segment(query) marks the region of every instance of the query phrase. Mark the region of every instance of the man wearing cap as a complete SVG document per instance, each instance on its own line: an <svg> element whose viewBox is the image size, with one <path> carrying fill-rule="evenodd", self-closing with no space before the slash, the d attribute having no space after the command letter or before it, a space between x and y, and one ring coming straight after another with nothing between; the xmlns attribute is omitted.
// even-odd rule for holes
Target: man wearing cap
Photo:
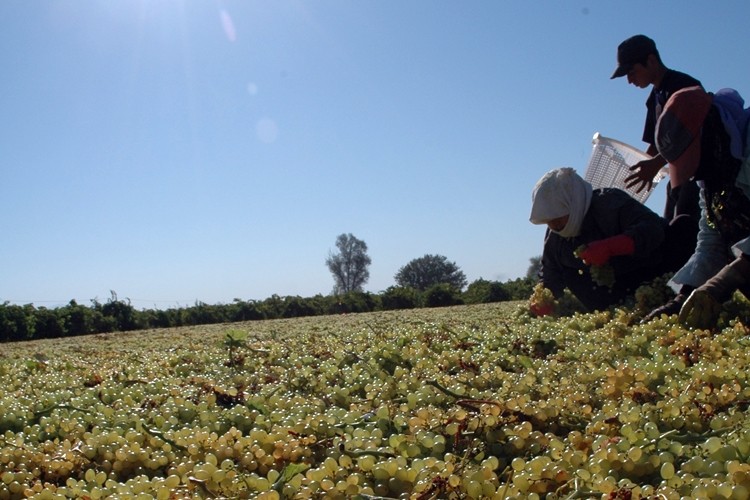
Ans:
<svg viewBox="0 0 750 500"><path fill-rule="evenodd" d="M634 173L625 180L629 188L639 185L637 192L652 187L654 178L658 172L666 163L655 146L655 131L657 121L666 102L673 93L683 88L701 85L700 81L684 73L666 67L663 63L654 41L645 35L639 34L626 39L617 48L617 66L610 79L626 76L629 83L641 88L653 86L646 102L647 111L642 140L649 145L646 152L652 157L630 167ZM693 233L687 240L694 242L700 211L698 204L698 187L693 183L685 183L676 189L672 185L667 185L667 197L664 216L669 222L681 215L689 215L691 228L686 231Z"/></svg>
<svg viewBox="0 0 750 500"><path fill-rule="evenodd" d="M656 131L656 145L661 156L669 163L670 183L674 189L693 179L701 184L701 208L700 231L695 252L683 268L674 275L671 281L683 287L673 301L649 314L647 319L661 313L670 314L679 310L679 320L686 325L698 328L709 328L715 326L723 302L730 299L735 290L739 290L750 299L750 157L750 140L748 125L750 121L750 109L744 109L744 100L733 89L723 89L714 94L707 93L699 86L679 90L670 97L658 121Z"/></svg>

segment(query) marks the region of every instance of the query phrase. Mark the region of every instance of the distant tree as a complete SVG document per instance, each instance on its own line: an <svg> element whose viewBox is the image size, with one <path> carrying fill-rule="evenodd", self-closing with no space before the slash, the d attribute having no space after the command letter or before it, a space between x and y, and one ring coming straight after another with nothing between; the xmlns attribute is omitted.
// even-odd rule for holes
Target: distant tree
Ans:
<svg viewBox="0 0 750 500"><path fill-rule="evenodd" d="M278 319L283 317L283 313L285 308L284 299L276 294L272 294L271 296L263 300L259 305L259 309L265 319Z"/></svg>
<svg viewBox="0 0 750 500"><path fill-rule="evenodd" d="M284 298L284 308L282 314L283 318L289 318L310 316L314 316L317 312L310 300L297 296L288 296Z"/></svg>
<svg viewBox="0 0 750 500"><path fill-rule="evenodd" d="M34 335L35 327L35 310L32 303L24 306L14 305L6 301L0 307L0 340L7 341L15 341L31 339Z"/></svg>
<svg viewBox="0 0 750 500"><path fill-rule="evenodd" d="M229 320L235 322L246 321L264 319L263 315L259 308L258 304L254 301L244 301L238 298L235 298L233 303L229 307Z"/></svg>
<svg viewBox="0 0 750 500"><path fill-rule="evenodd" d="M496 281L490 281L480 278L469 285L463 296L465 303L472 304L488 303L506 301L510 299L510 296L501 283Z"/></svg>
<svg viewBox="0 0 750 500"><path fill-rule="evenodd" d="M398 287L392 286L385 290L381 295L382 308L386 310L411 309L419 306L420 298L420 294L416 289L409 287Z"/></svg>
<svg viewBox="0 0 750 500"><path fill-rule="evenodd" d="M35 338L55 338L64 336L64 327L61 318L59 317L57 309L48 309L44 307L41 307L36 310L36 327Z"/></svg>
<svg viewBox="0 0 750 500"><path fill-rule="evenodd" d="M452 285L448 283L438 283L428 288L424 293L423 299L425 307L444 307L462 304L463 302L460 291Z"/></svg>
<svg viewBox="0 0 750 500"><path fill-rule="evenodd" d="M460 291L466 286L467 282L466 276L454 262L449 262L445 256L425 254L427 255L413 260L404 266L400 268L394 278L397 284L402 287L410 287L420 291L425 291L432 286L440 284L447 284Z"/></svg>
<svg viewBox="0 0 750 500"><path fill-rule="evenodd" d="M368 267L371 263L371 259L367 254L367 244L349 233L339 235L335 243L340 253L329 252L326 263L334 278L334 287L333 291L336 295L363 291L363 285L369 280L369 272Z"/></svg>
<svg viewBox="0 0 750 500"><path fill-rule="evenodd" d="M183 320L187 325L199 325L214 324L224 322L225 318L223 314L223 308L218 305L210 305L200 301L196 300L195 304L185 310L185 316Z"/></svg>
<svg viewBox="0 0 750 500"><path fill-rule="evenodd" d="M118 331L128 331L138 329L137 318L137 312L130 303L130 300L125 301L119 300L115 291L110 290L111 296L107 303L101 306L101 313L106 318L111 318L114 324L114 329Z"/></svg>
<svg viewBox="0 0 750 500"><path fill-rule="evenodd" d="M336 296L330 306L329 313L333 314L352 313L371 312L380 309L380 297L366 292L349 292L345 294L340 294Z"/></svg>
<svg viewBox="0 0 750 500"><path fill-rule="evenodd" d="M61 315L66 335L71 336L83 335L95 332L96 316L101 317L101 314L97 311L78 304L75 300L71 300L68 304L61 309Z"/></svg>
<svg viewBox="0 0 750 500"><path fill-rule="evenodd" d="M537 280L541 271L542 267L542 256L536 256L529 258L530 264L527 270L526 277L535 280Z"/></svg>
<svg viewBox="0 0 750 500"><path fill-rule="evenodd" d="M336 298L329 295L316 294L315 296L305 299L315 312L315 315L320 315L329 314L331 304L335 302Z"/></svg>
<svg viewBox="0 0 750 500"><path fill-rule="evenodd" d="M509 280L503 284L503 287L509 295L509 300L527 300L532 294L534 285L537 283L538 279L536 278L533 279L525 277L523 278L517 278L514 280Z"/></svg>

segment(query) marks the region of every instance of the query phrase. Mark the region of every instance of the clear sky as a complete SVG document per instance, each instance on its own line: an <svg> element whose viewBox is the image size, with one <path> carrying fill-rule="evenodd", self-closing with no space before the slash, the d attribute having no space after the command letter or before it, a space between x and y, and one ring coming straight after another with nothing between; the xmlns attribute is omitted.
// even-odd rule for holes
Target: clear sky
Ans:
<svg viewBox="0 0 750 500"><path fill-rule="evenodd" d="M0 234L0 302L56 307L70 302L107 301L112 290L138 308L163 308L267 298L273 294L309 296L331 293L334 281L324 262L339 233L349 233L366 242L372 262L366 291L385 291L400 267L425 254L442 254L464 271L468 279L506 280L524 276L532 256L540 255L544 228L528 223L531 189L546 170L567 165L585 172L595 131L644 149L641 139L647 91L628 85L625 79L610 80L618 43L636 33L654 37L666 65L698 77L709 91L732 86L750 100L748 53L750 4L747 0L698 1L358 0L5 0L0 3ZM647 204L662 213L663 184Z"/></svg>

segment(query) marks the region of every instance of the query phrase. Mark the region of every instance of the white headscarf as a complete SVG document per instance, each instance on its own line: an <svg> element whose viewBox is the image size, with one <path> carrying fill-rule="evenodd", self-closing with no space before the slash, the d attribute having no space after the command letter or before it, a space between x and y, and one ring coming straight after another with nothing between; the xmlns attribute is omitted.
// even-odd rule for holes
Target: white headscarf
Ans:
<svg viewBox="0 0 750 500"><path fill-rule="evenodd" d="M580 233L581 225L590 205L593 189L590 183L581 178L573 168L566 167L553 170L544 175L536 184L532 193L532 206L530 220L533 224L545 224L553 219L568 215L569 219L565 227L560 231L554 231L566 238L576 237Z"/></svg>

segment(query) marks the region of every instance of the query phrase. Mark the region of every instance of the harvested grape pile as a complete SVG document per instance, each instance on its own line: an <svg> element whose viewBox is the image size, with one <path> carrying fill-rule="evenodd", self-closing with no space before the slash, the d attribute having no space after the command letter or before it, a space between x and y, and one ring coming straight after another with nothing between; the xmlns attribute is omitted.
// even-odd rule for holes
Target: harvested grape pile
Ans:
<svg viewBox="0 0 750 500"><path fill-rule="evenodd" d="M687 331L668 318L633 327L629 310L556 318L532 318L524 303L503 304L283 320L4 344L0 356L0 498L410 498L414 499L513 498L727 498L746 499L750 491L750 398L748 329L739 321L729 321L720 332Z"/></svg>

